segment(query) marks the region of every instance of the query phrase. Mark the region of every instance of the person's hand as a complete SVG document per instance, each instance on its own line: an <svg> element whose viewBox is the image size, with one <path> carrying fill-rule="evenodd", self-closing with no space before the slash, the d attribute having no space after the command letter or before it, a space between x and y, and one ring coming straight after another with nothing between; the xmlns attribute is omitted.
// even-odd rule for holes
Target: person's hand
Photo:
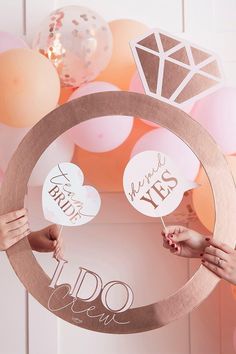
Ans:
<svg viewBox="0 0 236 354"><path fill-rule="evenodd" d="M27 214L27 210L25 208L0 216L0 251L4 251L16 243L20 240L25 237L30 233Z"/></svg>
<svg viewBox="0 0 236 354"><path fill-rule="evenodd" d="M207 246L207 242L204 236L199 233L195 231L179 225L169 226L162 230L163 240L163 246L171 251L170 252L176 255L184 257L195 258L201 257L206 246Z"/></svg>
<svg viewBox="0 0 236 354"><path fill-rule="evenodd" d="M63 240L61 236L60 238L60 229L58 225L54 224L43 229L38 231L32 232L28 238L32 249L39 252L54 252L54 256L57 260L62 259L63 259Z"/></svg>
<svg viewBox="0 0 236 354"><path fill-rule="evenodd" d="M219 276L219 277L224 279L235 285L236 285L236 250L235 250L226 244L220 242L213 239L209 239L207 248L206 247L202 257L202 264L207 268Z"/></svg>

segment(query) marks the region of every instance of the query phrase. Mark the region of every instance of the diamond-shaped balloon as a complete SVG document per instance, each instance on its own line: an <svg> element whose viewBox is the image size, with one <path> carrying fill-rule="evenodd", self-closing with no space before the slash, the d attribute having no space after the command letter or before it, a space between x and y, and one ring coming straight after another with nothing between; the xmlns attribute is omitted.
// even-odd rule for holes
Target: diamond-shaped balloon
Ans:
<svg viewBox="0 0 236 354"><path fill-rule="evenodd" d="M178 38L160 30L155 30L139 37L130 42L131 47L140 77L142 81L146 94L179 107L186 103L190 103L201 97L205 96L219 88L222 84L223 78L223 74L220 62L216 54L192 44L185 40Z"/></svg>

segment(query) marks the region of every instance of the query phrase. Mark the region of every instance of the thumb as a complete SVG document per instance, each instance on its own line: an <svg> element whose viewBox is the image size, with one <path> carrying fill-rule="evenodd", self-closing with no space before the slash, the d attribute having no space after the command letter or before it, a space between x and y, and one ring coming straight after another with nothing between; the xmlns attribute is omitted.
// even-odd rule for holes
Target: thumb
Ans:
<svg viewBox="0 0 236 354"><path fill-rule="evenodd" d="M57 244L57 241L53 240L46 240L45 245L45 247L48 253L49 252L54 251L55 248Z"/></svg>

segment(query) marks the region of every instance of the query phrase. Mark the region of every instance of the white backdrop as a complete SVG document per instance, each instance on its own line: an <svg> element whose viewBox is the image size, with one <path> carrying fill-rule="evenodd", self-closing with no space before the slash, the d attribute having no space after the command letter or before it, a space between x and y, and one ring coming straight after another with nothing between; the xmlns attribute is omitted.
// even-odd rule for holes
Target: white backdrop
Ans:
<svg viewBox="0 0 236 354"><path fill-rule="evenodd" d="M39 305L27 294L13 272L5 255L0 253L0 354L121 354L197 354L201 353L216 354L234 354L233 337L236 326L236 303L232 297L229 285L223 282L201 306L190 315L163 328L147 333L132 335L109 335L94 333L80 329L56 318ZM29 42L42 19L54 9L65 5L78 4L92 8L103 16L107 21L118 18L131 18L145 23L151 27L159 27L190 39L198 44L217 52L222 58L228 84L236 86L236 0L151 0L142 1L132 0L120 0L116 2L109 0L88 0L71 2L67 0L0 0L0 29L20 35L25 35ZM140 293L140 302L155 301L151 296L151 291L155 290L159 297L167 295L183 284L196 269L199 264L195 261L182 260L170 257L163 251L156 226L151 223L147 225L143 219L134 219L128 226L132 235L136 235L140 242L136 244L136 238L131 237L126 246L128 250L123 250L119 243L116 250L122 258L133 246L135 255L129 268L120 269L120 280L128 275L140 292L140 284L145 284L145 274L153 273L154 282L145 293ZM79 264L86 261L83 257L83 250L86 245L86 240L81 239L81 247L77 249L74 245L72 235L67 235L71 242L68 242L67 254ZM50 273L53 260L47 255L40 255L39 260ZM31 210L34 227L43 226L39 210ZM111 227L117 229L117 239L124 221L113 219ZM108 257L103 266L113 264L114 268L106 275L112 278L115 272L115 263ZM143 254L148 254L149 261L142 270L140 265ZM91 258L86 260L90 266L97 266L91 254ZM39 192L35 189L31 193L31 198L38 198ZM149 240L150 244L145 241L146 234L152 235ZM105 257L104 250L100 249L100 257ZM102 234L105 226L101 224L99 229ZM96 254L99 244L93 244ZM183 221L179 215L179 222Z"/></svg>

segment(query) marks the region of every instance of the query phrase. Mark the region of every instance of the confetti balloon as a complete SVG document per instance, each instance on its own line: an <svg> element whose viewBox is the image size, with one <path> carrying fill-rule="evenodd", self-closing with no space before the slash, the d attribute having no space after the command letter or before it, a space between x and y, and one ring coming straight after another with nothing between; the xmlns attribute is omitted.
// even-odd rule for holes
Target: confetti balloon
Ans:
<svg viewBox="0 0 236 354"><path fill-rule="evenodd" d="M77 87L84 83L95 79L101 70L105 69L111 57L112 51L112 34L108 25L97 13L87 8L79 6L66 6L66 7L58 9L49 15L42 24L33 42L33 48L35 48L50 59L57 69L61 80L62 86L66 86Z"/></svg>

